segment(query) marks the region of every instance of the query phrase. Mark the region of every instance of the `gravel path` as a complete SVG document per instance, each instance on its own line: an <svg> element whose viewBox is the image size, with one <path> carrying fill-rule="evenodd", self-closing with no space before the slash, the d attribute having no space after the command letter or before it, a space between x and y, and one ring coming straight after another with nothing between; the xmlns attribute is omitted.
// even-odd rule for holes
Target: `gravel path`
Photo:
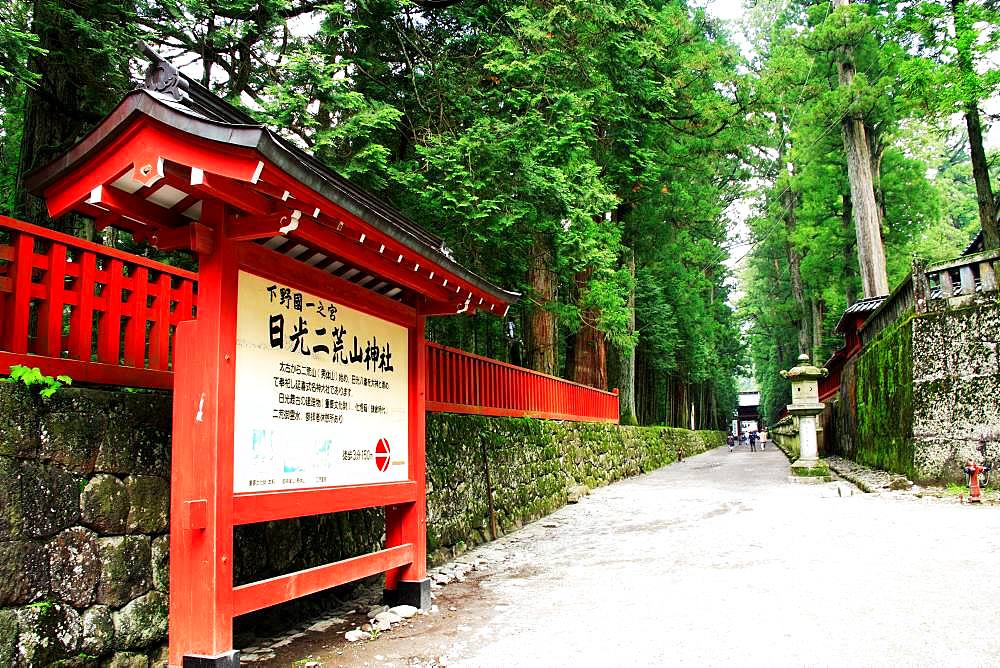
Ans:
<svg viewBox="0 0 1000 668"><path fill-rule="evenodd" d="M975 507L912 495L865 494L846 482L807 484L790 482L785 455L774 449L756 453L721 448L649 474L594 491L584 500L466 556L480 567L469 580L435 589L436 600L449 613L424 616L402 633L354 645L350 653L315 657L326 665L404 666L653 666L682 664L745 665L1000 665L1000 576L1000 514L993 506Z"/></svg>

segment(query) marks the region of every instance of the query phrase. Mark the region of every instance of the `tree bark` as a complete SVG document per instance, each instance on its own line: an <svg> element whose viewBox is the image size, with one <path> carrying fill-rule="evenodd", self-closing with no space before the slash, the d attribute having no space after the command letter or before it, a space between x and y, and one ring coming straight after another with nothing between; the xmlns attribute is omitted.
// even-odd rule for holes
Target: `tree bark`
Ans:
<svg viewBox="0 0 1000 668"><path fill-rule="evenodd" d="M629 351L620 350L618 355L619 365L619 384L620 423L633 425L637 424L635 394L636 360L636 350L634 345ZM635 290L634 286L636 270L634 250L625 246L625 263L631 276L632 286L629 291L627 304L628 314L628 330L631 335L635 330Z"/></svg>
<svg viewBox="0 0 1000 668"><path fill-rule="evenodd" d="M856 301L856 296L854 282L854 275L851 271L851 267L853 266L852 257L854 250L851 238L853 213L852 208L852 202L849 194L842 195L842 225L845 232L844 251L844 258L845 260L843 272L846 302L848 307Z"/></svg>
<svg viewBox="0 0 1000 668"><path fill-rule="evenodd" d="M783 141L780 148L779 161L789 178L789 185L783 192L782 196L784 200L784 219L786 231L786 251L793 297L797 307L797 316L793 322L798 331L798 343L800 355L808 352L810 343L808 310L805 299L800 267L801 256L793 240L796 223L796 213L797 195L794 190L792 181L794 166L789 162L785 162L785 142Z"/></svg>
<svg viewBox="0 0 1000 668"><path fill-rule="evenodd" d="M842 120L842 129L855 222L858 259L863 289L865 298L886 295L889 291L884 250L881 237L879 209L875 197L872 171L872 158L864 123L859 113L847 112ZM837 65L841 87L850 87L853 82L855 70L850 49L845 49ZM849 6L849 0L833 0L834 8Z"/></svg>
<svg viewBox="0 0 1000 668"><path fill-rule="evenodd" d="M595 309L585 309L582 314L582 324L575 337L574 363L572 381L603 390L607 390L607 366L605 336L595 326L598 315ZM592 274L592 268L577 273L576 280L578 294L584 294Z"/></svg>
<svg viewBox="0 0 1000 668"><path fill-rule="evenodd" d="M825 305L821 298L811 298L812 331L812 337L811 358L815 364L821 364L824 360L822 359L823 335L823 321Z"/></svg>
<svg viewBox="0 0 1000 668"><path fill-rule="evenodd" d="M556 371L556 322L555 315L545 307L556 299L556 277L553 268L552 240L546 233L534 232L529 261L528 280L535 303L528 313L527 343L529 364L530 368L545 373L554 375Z"/></svg>
<svg viewBox="0 0 1000 668"><path fill-rule="evenodd" d="M989 168L983 144L983 134L978 104L979 100L969 93L963 103L965 120L968 134L970 155L974 180L976 187L979 215L984 237L984 249L1000 248L1000 228L997 217L997 202L993 193L990 179ZM976 73L971 53L963 35L975 30L959 7L964 4L964 0L951 0L952 15L958 53L958 67L962 77L975 77Z"/></svg>
<svg viewBox="0 0 1000 668"><path fill-rule="evenodd" d="M965 119L969 137L970 151L974 181L976 186L979 215L984 237L984 249L992 249L1000 247L1000 226L998 226L996 201L991 186L988 163L983 145L983 136L978 105L974 103L966 104Z"/></svg>

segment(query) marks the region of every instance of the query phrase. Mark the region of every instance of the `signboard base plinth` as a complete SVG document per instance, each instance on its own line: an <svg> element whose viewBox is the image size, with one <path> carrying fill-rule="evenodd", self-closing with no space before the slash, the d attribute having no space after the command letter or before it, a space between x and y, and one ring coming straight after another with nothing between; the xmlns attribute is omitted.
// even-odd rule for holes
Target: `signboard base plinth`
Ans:
<svg viewBox="0 0 1000 668"><path fill-rule="evenodd" d="M231 650L216 656L188 655L183 657L182 668L239 668L240 664L240 652L237 650Z"/></svg>
<svg viewBox="0 0 1000 668"><path fill-rule="evenodd" d="M430 577L414 581L399 580L395 589L386 589L383 593L383 600L386 605L394 606L399 605L409 605L421 610L429 610L432 604L431 600Z"/></svg>

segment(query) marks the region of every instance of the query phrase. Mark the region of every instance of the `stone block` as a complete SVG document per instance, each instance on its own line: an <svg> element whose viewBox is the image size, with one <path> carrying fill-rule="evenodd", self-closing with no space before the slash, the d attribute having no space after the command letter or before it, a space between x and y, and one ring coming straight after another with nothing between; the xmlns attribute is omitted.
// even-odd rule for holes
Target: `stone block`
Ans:
<svg viewBox="0 0 1000 668"><path fill-rule="evenodd" d="M127 489L129 506L127 526L129 532L142 533L161 533L167 530L167 526L169 506L169 484L165 479L153 476L128 476L125 483Z"/></svg>
<svg viewBox="0 0 1000 668"><path fill-rule="evenodd" d="M163 594L154 591L133 600L112 615L115 632L115 645L118 650L138 649L147 647L166 640L167 636L167 599Z"/></svg>
<svg viewBox="0 0 1000 668"><path fill-rule="evenodd" d="M101 656L113 647L114 633L114 627L111 609L102 605L95 605L84 611L81 616L82 631L81 638L81 651L94 656Z"/></svg>
<svg viewBox="0 0 1000 668"><path fill-rule="evenodd" d="M101 572L101 563L98 552L97 537L92 531L79 527L73 527L62 532L48 544L50 584L49 588L53 595L77 608L89 606L94 599L96 586Z"/></svg>
<svg viewBox="0 0 1000 668"><path fill-rule="evenodd" d="M160 646L159 650L147 652L150 658L150 668L168 668L168 646L164 644Z"/></svg>
<svg viewBox="0 0 1000 668"><path fill-rule="evenodd" d="M46 537L54 535L78 522L80 514L79 499L81 478L57 466L27 461L20 463L18 475L20 481L16 504L9 507L8 512L14 515L21 535L27 537ZM4 474L0 472L0 486L7 483L3 480Z"/></svg>
<svg viewBox="0 0 1000 668"><path fill-rule="evenodd" d="M117 652L108 660L102 664L102 668L149 668L149 658L144 654L132 652Z"/></svg>
<svg viewBox="0 0 1000 668"><path fill-rule="evenodd" d="M114 395L108 392L65 388L56 393L47 403L48 410L39 417L40 437L40 454L44 459L61 464L68 469L86 475L93 471L100 443L107 425L107 417L110 404Z"/></svg>
<svg viewBox="0 0 1000 668"><path fill-rule="evenodd" d="M48 594L49 580L49 562L45 547L37 543L25 541L0 541L0 607L23 604L44 598ZM1 660L0 665L5 665Z"/></svg>
<svg viewBox="0 0 1000 668"><path fill-rule="evenodd" d="M98 546L101 564L101 573L97 588L97 603L118 607L152 590L151 555L151 542L149 536L125 536L98 539Z"/></svg>
<svg viewBox="0 0 1000 668"><path fill-rule="evenodd" d="M20 512L21 504L21 486L20 481L21 471L17 461L9 457L0 456L0 540L7 540L21 536L22 517Z"/></svg>
<svg viewBox="0 0 1000 668"><path fill-rule="evenodd" d="M82 523L103 534L120 534L125 532L130 511L129 497L125 483L113 475L97 474L91 478L82 492L80 502Z"/></svg>
<svg viewBox="0 0 1000 668"><path fill-rule="evenodd" d="M17 622L19 629L17 644L17 657L12 666L45 666L69 659L78 653L82 631L80 616L72 607L64 604L41 602L17 609Z"/></svg>
<svg viewBox="0 0 1000 668"><path fill-rule="evenodd" d="M17 655L17 650L20 627L19 628L17 610L13 608L0 609L0 665L5 666L14 666Z"/></svg>
<svg viewBox="0 0 1000 668"><path fill-rule="evenodd" d="M108 418L108 425L100 444L95 469L102 472L153 475L167 479L170 472L170 440L172 413L170 398L160 394L134 394L130 395L119 395L111 406Z"/></svg>
<svg viewBox="0 0 1000 668"><path fill-rule="evenodd" d="M29 458L37 455L39 446L38 429L38 405L30 390L18 383L0 383L0 455L4 455Z"/></svg>
<svg viewBox="0 0 1000 668"><path fill-rule="evenodd" d="M152 580L155 590L165 593L169 592L169 535L162 535L152 538L151 544Z"/></svg>

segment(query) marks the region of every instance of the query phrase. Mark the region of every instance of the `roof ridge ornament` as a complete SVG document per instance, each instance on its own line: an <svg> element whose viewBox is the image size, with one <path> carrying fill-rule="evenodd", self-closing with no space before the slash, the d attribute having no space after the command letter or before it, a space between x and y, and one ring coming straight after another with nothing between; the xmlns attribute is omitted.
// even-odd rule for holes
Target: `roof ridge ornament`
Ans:
<svg viewBox="0 0 1000 668"><path fill-rule="evenodd" d="M137 41L136 48L149 59L150 63L146 70L143 88L149 91L158 93L168 96L179 103L191 99L188 93L189 85L174 66L159 55L143 41Z"/></svg>

